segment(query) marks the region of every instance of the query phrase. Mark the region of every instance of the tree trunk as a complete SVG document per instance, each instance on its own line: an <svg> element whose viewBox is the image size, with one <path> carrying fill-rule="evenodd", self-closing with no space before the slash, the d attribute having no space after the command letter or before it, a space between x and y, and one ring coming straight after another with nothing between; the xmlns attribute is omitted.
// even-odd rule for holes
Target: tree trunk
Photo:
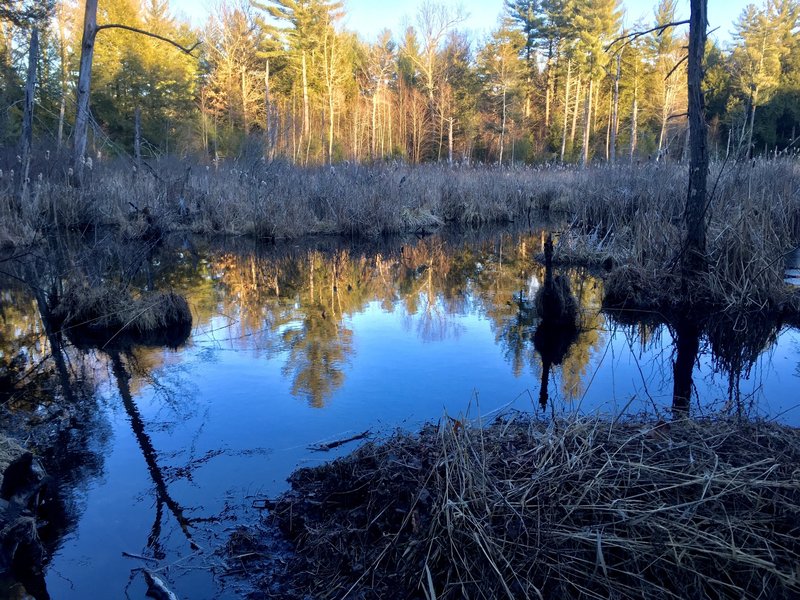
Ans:
<svg viewBox="0 0 800 600"><path fill-rule="evenodd" d="M636 153L638 133L638 78L634 77L633 99L631 117L631 129L630 152L630 159L632 163Z"/></svg>
<svg viewBox="0 0 800 600"><path fill-rule="evenodd" d="M560 157L560 162L563 163L565 154L567 133L569 109L569 98L571 82L571 58L568 62L567 79L565 89L564 103L563 120L563 126Z"/></svg>
<svg viewBox="0 0 800 600"><path fill-rule="evenodd" d="M34 101L39 47L38 30L35 26L31 30L24 108L22 129L20 141L20 152L21 162L17 190L17 197L20 203L19 207L21 210L21 203L27 187L30 167L30 157L32 142L32 134Z"/></svg>
<svg viewBox="0 0 800 600"><path fill-rule="evenodd" d="M134 157L137 170L141 168L141 110L138 104L135 109L134 120Z"/></svg>
<svg viewBox="0 0 800 600"><path fill-rule="evenodd" d="M704 96L702 87L704 75L703 61L706 42L707 8L707 0L691 0L690 33L688 59L688 106L690 133L690 163L689 186L685 213L686 241L682 270L684 291L688 291L688 280L706 268L705 252L706 248L706 197L708 170L707 127L705 112Z"/></svg>
<svg viewBox="0 0 800 600"><path fill-rule="evenodd" d="M59 149L62 145L63 141L64 124L66 105L66 99L68 88L68 75L67 54L66 50L67 46L66 35L60 17L59 41L59 45L61 68L61 95L58 124L57 142ZM58 10L63 11L63 4Z"/></svg>
<svg viewBox="0 0 800 600"><path fill-rule="evenodd" d="M501 130L500 141L499 162L499 166L502 166L503 157L504 149L506 118L506 89L504 85L503 89L502 102L502 115Z"/></svg>
<svg viewBox="0 0 800 600"><path fill-rule="evenodd" d="M370 154L373 161L376 155L377 147L377 128L376 123L377 119L378 93L378 87L373 94L372 101L371 130L372 129Z"/></svg>
<svg viewBox="0 0 800 600"><path fill-rule="evenodd" d="M452 166L453 160L453 127L454 119L455 118L451 117L447 120L449 121L448 136L448 163Z"/></svg>
<svg viewBox="0 0 800 600"><path fill-rule="evenodd" d="M303 51L302 58L302 74L303 96L303 126L302 133L303 137L308 137L310 124L309 121L309 108L308 85L307 76L306 55Z"/></svg>
<svg viewBox="0 0 800 600"><path fill-rule="evenodd" d="M584 128L583 139L582 158L581 162L584 169L588 164L591 129L591 112L593 92L593 78L590 78L589 86L584 107Z"/></svg>
<svg viewBox="0 0 800 600"><path fill-rule="evenodd" d="M80 64L77 91L77 102L72 165L73 172L72 183L77 186L81 185L82 181L88 135L90 88L94 48L97 31L97 12L98 0L86 0L84 22L84 27L81 47Z"/></svg>
<svg viewBox="0 0 800 600"><path fill-rule="evenodd" d="M613 102L612 106L611 127L610 154L610 161L613 165L616 160L616 150L619 115L619 87L621 75L621 57L618 53L616 63L616 72L614 81Z"/></svg>
<svg viewBox="0 0 800 600"><path fill-rule="evenodd" d="M268 58L265 62L265 118L267 149L267 157L271 162L274 157L276 141L275 128L275 123L273 123L273 109L270 91L270 66Z"/></svg>
<svg viewBox="0 0 800 600"><path fill-rule="evenodd" d="M756 109L756 103L757 91L753 93L752 99L750 104L749 119L749 127L748 132L747 145L745 155L748 159L752 157L753 141L754 120Z"/></svg>
<svg viewBox="0 0 800 600"><path fill-rule="evenodd" d="M577 116L580 109L580 100L582 92L581 88L582 86L582 80L579 76L576 90L574 108L572 116L571 130L570 135L570 146L571 152L574 152L574 147L577 122Z"/></svg>

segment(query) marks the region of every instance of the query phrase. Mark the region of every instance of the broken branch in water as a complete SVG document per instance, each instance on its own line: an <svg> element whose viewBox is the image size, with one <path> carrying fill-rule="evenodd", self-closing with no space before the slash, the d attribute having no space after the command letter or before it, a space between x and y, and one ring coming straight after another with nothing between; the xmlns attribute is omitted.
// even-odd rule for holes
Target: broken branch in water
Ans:
<svg viewBox="0 0 800 600"><path fill-rule="evenodd" d="M156 559L151 557L147 557L139 554L130 553L122 550L122 556L128 558L136 559L144 561L158 564L159 561Z"/></svg>
<svg viewBox="0 0 800 600"><path fill-rule="evenodd" d="M313 444L307 447L311 450L319 452L325 452L351 442L364 439L370 435L370 431L368 430L359 434L346 438L326 443Z"/></svg>

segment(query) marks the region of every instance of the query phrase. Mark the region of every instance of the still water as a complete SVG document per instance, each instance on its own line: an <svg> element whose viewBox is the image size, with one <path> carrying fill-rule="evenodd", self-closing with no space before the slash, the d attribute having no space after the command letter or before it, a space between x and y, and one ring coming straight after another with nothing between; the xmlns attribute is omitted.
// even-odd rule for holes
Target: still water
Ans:
<svg viewBox="0 0 800 600"><path fill-rule="evenodd" d="M260 246L256 243L183 239L158 247L104 245L102 238L86 246L64 249L67 259L43 255L3 281L0 358L7 363L16 357L42 376L29 378L37 391L27 398L16 392L5 402L20 421L52 423L54 452L49 460L63 489L65 520L53 535L44 585L51 598L143 598L146 585L137 567L158 568L180 599L237 598L245 591L236 579L222 576L229 563L217 552L233 529L259 518L253 503L283 491L290 471L347 453L354 443L323 454L308 447L366 432L376 437L450 414L485 419L502 410L535 411L546 418L558 413L640 414L668 418L672 407L676 328L651 319L618 322L601 311L602 279L585 269L556 269L567 281L578 306L578 335L549 343L535 336L541 321L533 302L546 274L536 258L542 251L542 232L507 235L412 238L366 247L330 240L285 246ZM692 415L719 413L770 418L800 426L800 333L778 323L760 324L755 334L745 324L740 335L703 334L692 368ZM45 333L34 290L81 280L96 282L121 279L137 290L172 289L186 296L194 317L191 337L180 348L140 347L80 350ZM75 405L68 428L56 425L67 418L42 397L67 393ZM60 355L62 364L48 367Z"/></svg>

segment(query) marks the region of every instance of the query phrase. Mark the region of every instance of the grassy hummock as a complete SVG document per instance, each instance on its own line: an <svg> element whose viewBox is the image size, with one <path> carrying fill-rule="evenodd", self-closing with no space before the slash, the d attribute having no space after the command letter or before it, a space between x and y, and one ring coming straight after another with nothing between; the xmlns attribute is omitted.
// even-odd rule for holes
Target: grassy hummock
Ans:
<svg viewBox="0 0 800 600"><path fill-rule="evenodd" d="M796 598L800 593L800 431L773 423L718 420L643 423L580 417L544 422L520 415L498 419L485 429L448 418L413 435L399 434L381 443L368 443L349 456L318 467L301 469L290 476L291 490L277 499L268 518L294 546L292 557L264 567L259 585L266 593L288 598L739 598Z"/></svg>
<svg viewBox="0 0 800 600"><path fill-rule="evenodd" d="M131 342L139 344L164 345L175 347L183 343L191 332L192 316L187 302L184 297L172 292L151 292L134 298L126 288L111 285L93 287L76 286L67 291L59 300L52 311L54 320L78 346L91 346L124 345Z"/></svg>

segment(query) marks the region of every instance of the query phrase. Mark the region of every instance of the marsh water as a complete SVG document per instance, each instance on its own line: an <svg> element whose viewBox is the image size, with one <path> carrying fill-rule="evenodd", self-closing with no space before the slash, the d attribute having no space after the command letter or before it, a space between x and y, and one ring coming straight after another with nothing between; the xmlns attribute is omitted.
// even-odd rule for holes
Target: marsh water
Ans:
<svg viewBox="0 0 800 600"><path fill-rule="evenodd" d="M242 566L219 552L236 526L258 522L260 501L284 491L291 470L330 460L353 449L358 441L321 453L311 447L368 432L372 439L449 415L485 420L502 411L531 411L546 419L560 413L606 413L668 418L672 415L677 364L689 365L690 414L769 418L800 426L800 332L779 323L732 323L696 333L696 352L680 358L675 342L686 330L653 318L602 312L603 277L587 269L555 267L577 302L577 330L568 336L544 327L534 299L546 276L537 256L543 251L543 230L514 233L469 233L388 240L368 246L330 238L285 245L179 237L160 244L116 244L99 232L4 258L0 304L0 359L5 380L2 398L9 430L37 447L60 488L62 518L49 526L47 567L37 598L144 597L146 586L138 567L156 568L179 598L236 598L246 591L237 577L225 574ZM41 316L51 290L79 283L96 286L119 280L138 292L173 289L186 297L193 313L192 335L177 348L140 345L91 347L45 327ZM787 266L787 282L797 278L798 255Z"/></svg>

